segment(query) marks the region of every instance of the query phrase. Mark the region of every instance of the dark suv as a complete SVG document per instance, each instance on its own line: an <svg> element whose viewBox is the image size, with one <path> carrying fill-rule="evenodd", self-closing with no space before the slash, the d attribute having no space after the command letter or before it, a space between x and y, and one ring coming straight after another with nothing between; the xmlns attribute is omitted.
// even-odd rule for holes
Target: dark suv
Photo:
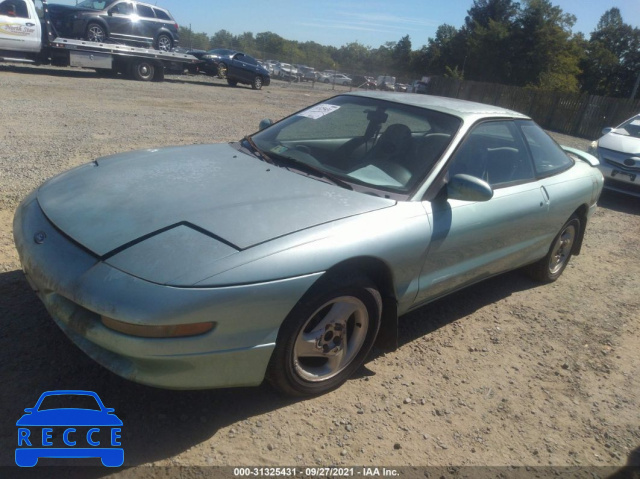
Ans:
<svg viewBox="0 0 640 479"><path fill-rule="evenodd" d="M54 4L49 5L50 16L59 35L74 38L83 38L90 41L103 42L109 39L119 42L148 45L159 50L169 51L177 46L179 38L178 31L178 25L167 10L148 4L135 1L123 0L85 0L74 6Z"/></svg>

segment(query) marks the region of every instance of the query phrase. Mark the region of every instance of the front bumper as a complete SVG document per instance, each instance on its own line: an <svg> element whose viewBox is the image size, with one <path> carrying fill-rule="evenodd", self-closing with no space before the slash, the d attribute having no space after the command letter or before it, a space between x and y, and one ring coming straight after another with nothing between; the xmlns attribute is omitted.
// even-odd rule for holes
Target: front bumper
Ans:
<svg viewBox="0 0 640 479"><path fill-rule="evenodd" d="M14 238L27 279L57 324L78 347L104 367L129 380L163 388L192 389L258 385L262 382L281 323L300 298L322 273L258 284L211 288L179 288L160 285L136 278L106 264L59 232L47 219L38 205L35 195L31 195L19 206L14 219ZM158 325L215 322L215 329L203 335L168 339L143 338L126 335L112 330L101 324L100 315L135 324Z"/></svg>
<svg viewBox="0 0 640 479"><path fill-rule="evenodd" d="M623 193L638 197L640 197L640 165L636 163L631 166L624 165L624 161L632 158L627 154L599 148L598 151L598 158L600 162L599 168L605 179L604 188L609 190Z"/></svg>

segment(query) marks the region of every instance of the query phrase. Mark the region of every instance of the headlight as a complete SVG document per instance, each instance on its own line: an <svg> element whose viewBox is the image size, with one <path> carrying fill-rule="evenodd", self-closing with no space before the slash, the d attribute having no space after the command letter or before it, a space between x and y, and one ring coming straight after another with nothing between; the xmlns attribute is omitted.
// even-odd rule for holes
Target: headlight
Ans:
<svg viewBox="0 0 640 479"><path fill-rule="evenodd" d="M214 329L215 323L211 322L171 325L154 326L133 324L120 321L107 317L101 316L102 323L108 328L118 332L132 336L148 338L170 338L194 336L206 333Z"/></svg>

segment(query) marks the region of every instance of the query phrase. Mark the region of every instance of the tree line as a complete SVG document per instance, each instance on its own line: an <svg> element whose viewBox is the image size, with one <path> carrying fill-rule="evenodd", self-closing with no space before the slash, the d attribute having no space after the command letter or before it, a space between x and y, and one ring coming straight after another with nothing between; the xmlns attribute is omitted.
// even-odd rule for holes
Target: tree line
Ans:
<svg viewBox="0 0 640 479"><path fill-rule="evenodd" d="M520 3L512 0L473 0L461 28L446 24L438 26L434 37L418 49L413 49L410 37L406 35L396 42L387 42L375 48L354 41L338 48L317 43L288 40L273 32L232 34L223 29L210 36L205 33L195 33L185 27L180 27L181 45L206 50L214 48L232 48L262 59L275 59L285 62L310 65L320 70L335 69L354 74L391 74L406 82L424 76L440 76L557 91L580 92L606 96L630 98L640 80L640 29L625 23L618 8L612 8L604 13L588 39L581 33L571 32L577 18L546 0L524 0Z"/></svg>

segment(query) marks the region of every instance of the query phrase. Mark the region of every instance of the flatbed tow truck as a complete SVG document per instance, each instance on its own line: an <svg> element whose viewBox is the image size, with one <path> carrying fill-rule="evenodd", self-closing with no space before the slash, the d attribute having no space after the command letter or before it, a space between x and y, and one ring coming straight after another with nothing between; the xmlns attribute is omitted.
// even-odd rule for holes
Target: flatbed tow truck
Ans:
<svg viewBox="0 0 640 479"><path fill-rule="evenodd" d="M94 69L100 75L114 76L120 73L127 77L142 81L163 81L165 67L170 63L194 64L200 61L191 55L105 42L97 42L59 37L50 19L47 0L37 2L42 4L40 17L33 0L0 0L0 61L30 63L38 65L68 66Z"/></svg>

